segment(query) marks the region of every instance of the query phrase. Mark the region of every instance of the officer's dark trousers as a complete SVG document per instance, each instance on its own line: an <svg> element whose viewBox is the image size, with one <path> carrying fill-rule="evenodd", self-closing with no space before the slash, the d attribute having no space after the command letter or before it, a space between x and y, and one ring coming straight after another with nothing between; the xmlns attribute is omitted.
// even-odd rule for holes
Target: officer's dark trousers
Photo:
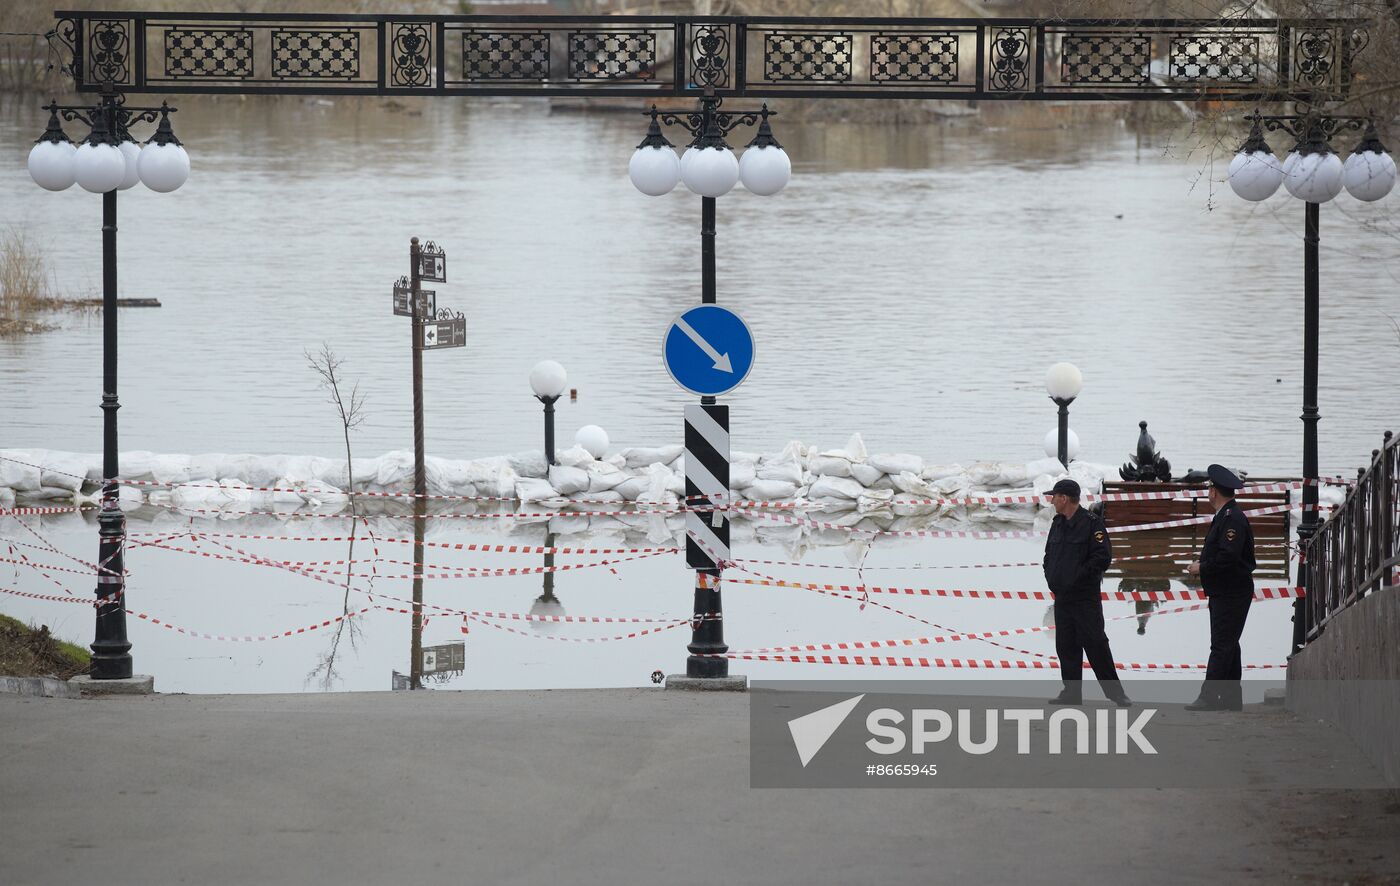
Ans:
<svg viewBox="0 0 1400 886"><path fill-rule="evenodd" d="M1056 600L1053 609L1054 613L1057 655L1060 661L1062 679L1067 683L1082 680L1082 659L1087 657L1096 677L1101 683L1119 680L1104 627L1104 619L1101 601L1096 599L1064 601Z"/></svg>
<svg viewBox="0 0 1400 886"><path fill-rule="evenodd" d="M1229 596L1213 596L1209 599L1210 631L1210 650L1202 696L1213 696L1225 702L1238 704L1241 699L1242 660L1239 641L1243 631L1253 596L1233 595Z"/></svg>

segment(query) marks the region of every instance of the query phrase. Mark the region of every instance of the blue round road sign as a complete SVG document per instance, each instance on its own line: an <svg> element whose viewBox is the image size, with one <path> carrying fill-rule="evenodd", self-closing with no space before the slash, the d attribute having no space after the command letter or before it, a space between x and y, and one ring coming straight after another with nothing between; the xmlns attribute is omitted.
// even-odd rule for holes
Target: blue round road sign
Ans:
<svg viewBox="0 0 1400 886"><path fill-rule="evenodd" d="M685 311L674 320L666 332L663 344L663 358L668 371L679 386L689 392L703 396L717 396L730 392L745 380L754 363L754 342L748 327L738 314L716 305L703 304Z"/></svg>

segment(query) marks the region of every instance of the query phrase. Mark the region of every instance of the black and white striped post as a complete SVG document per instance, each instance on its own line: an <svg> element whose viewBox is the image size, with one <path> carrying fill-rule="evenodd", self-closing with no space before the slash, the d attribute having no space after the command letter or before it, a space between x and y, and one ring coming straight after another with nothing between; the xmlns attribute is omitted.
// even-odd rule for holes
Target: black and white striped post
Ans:
<svg viewBox="0 0 1400 886"><path fill-rule="evenodd" d="M729 406L702 403L685 405L684 449L686 512L686 562L696 573L692 637L686 675L692 678L723 678L728 676L727 646L724 642L721 593L719 583L724 562L730 559L730 525L725 507L729 494L730 463Z"/></svg>

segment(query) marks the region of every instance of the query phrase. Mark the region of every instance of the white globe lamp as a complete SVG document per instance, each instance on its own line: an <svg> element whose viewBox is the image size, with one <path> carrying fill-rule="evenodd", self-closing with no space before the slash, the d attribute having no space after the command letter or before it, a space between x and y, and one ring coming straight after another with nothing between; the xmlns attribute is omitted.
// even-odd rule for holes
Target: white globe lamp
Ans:
<svg viewBox="0 0 1400 886"><path fill-rule="evenodd" d="M79 146L74 155L75 178L78 185L91 193L103 193L116 189L125 177L126 165L124 157L117 147L104 141L88 140Z"/></svg>
<svg viewBox="0 0 1400 886"><path fill-rule="evenodd" d="M1263 201L1275 193L1284 180L1284 173L1282 165L1265 140L1258 120L1254 121L1252 132L1228 166L1227 177L1231 188L1240 198L1253 202Z"/></svg>
<svg viewBox="0 0 1400 886"><path fill-rule="evenodd" d="M1368 126L1362 140L1353 150L1344 164L1343 179L1344 188L1354 197L1364 202L1374 202L1386 196L1394 187L1397 177L1396 163L1381 142L1372 121Z"/></svg>
<svg viewBox="0 0 1400 886"><path fill-rule="evenodd" d="M563 366L554 360L544 360L536 364L531 370L529 376L530 385L536 397L543 399L552 399L561 396L567 383L567 375Z"/></svg>
<svg viewBox="0 0 1400 886"><path fill-rule="evenodd" d="M765 104L761 110L762 119L755 137L747 146L739 162L739 177L747 190L761 196L769 196L777 193L785 187L791 176L791 160L773 135L768 119L771 113Z"/></svg>
<svg viewBox="0 0 1400 886"><path fill-rule="evenodd" d="M651 112L652 119L646 136L634 152L629 162L628 171L630 180L637 189L648 196L661 196L673 190L679 181L681 174L680 160L677 156L672 145L661 132L656 109L654 105Z"/></svg>
<svg viewBox="0 0 1400 886"><path fill-rule="evenodd" d="M1049 369L1046 378L1046 390L1049 397L1057 402L1063 401L1068 402L1074 400L1082 390L1083 380L1081 371L1075 365L1065 362L1052 365Z"/></svg>
<svg viewBox="0 0 1400 886"><path fill-rule="evenodd" d="M599 425L588 425L579 429L576 434L575 442L591 455L595 459L600 459L605 455L610 443L608 435Z"/></svg>
<svg viewBox="0 0 1400 886"><path fill-rule="evenodd" d="M700 144L692 146L680 160L680 177L690 191L705 197L716 198L727 194L739 180L738 161L733 152L721 142L711 145Z"/></svg>
<svg viewBox="0 0 1400 886"><path fill-rule="evenodd" d="M163 104L161 120L155 133L142 149L138 164L139 178L149 189L162 193L172 192L182 186L188 178L190 171L190 160L186 151L174 134L169 121L169 108Z"/></svg>
<svg viewBox="0 0 1400 886"><path fill-rule="evenodd" d="M1053 428L1044 436L1044 451L1047 457L1054 458L1058 457L1058 428ZM1069 460L1074 460L1078 455L1080 448L1080 443L1077 433L1070 428L1067 433L1067 440L1066 453Z"/></svg>
<svg viewBox="0 0 1400 886"><path fill-rule="evenodd" d="M62 191L73 185L76 180L75 158L76 147L62 129L56 104L51 107L51 117L45 133L36 141L28 156L27 167L32 179L42 188L52 191Z"/></svg>

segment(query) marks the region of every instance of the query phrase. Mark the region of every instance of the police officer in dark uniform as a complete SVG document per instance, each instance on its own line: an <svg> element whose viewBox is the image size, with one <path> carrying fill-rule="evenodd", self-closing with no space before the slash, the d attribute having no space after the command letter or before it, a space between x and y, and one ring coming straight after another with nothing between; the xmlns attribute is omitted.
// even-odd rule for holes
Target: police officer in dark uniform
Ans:
<svg viewBox="0 0 1400 886"><path fill-rule="evenodd" d="M1060 479L1049 493L1057 514L1052 523L1046 545L1043 567L1047 584L1054 597L1054 614L1056 649L1064 685L1060 694L1048 703L1077 705L1082 703L1082 661L1087 657L1106 697L1123 707L1132 705L1119 680L1105 630L1101 596L1102 575L1112 561L1111 543L1101 517L1079 507L1080 487L1073 479Z"/></svg>
<svg viewBox="0 0 1400 886"><path fill-rule="evenodd" d="M1197 700L1185 708L1190 711L1242 710L1242 670L1240 641L1254 593L1252 574L1256 567L1253 532L1248 519L1235 500L1235 493L1245 485L1234 473L1218 464L1211 464L1208 469L1210 503L1216 510L1199 559L1188 567L1188 571L1199 576L1208 601L1210 620L1210 652L1204 684Z"/></svg>

